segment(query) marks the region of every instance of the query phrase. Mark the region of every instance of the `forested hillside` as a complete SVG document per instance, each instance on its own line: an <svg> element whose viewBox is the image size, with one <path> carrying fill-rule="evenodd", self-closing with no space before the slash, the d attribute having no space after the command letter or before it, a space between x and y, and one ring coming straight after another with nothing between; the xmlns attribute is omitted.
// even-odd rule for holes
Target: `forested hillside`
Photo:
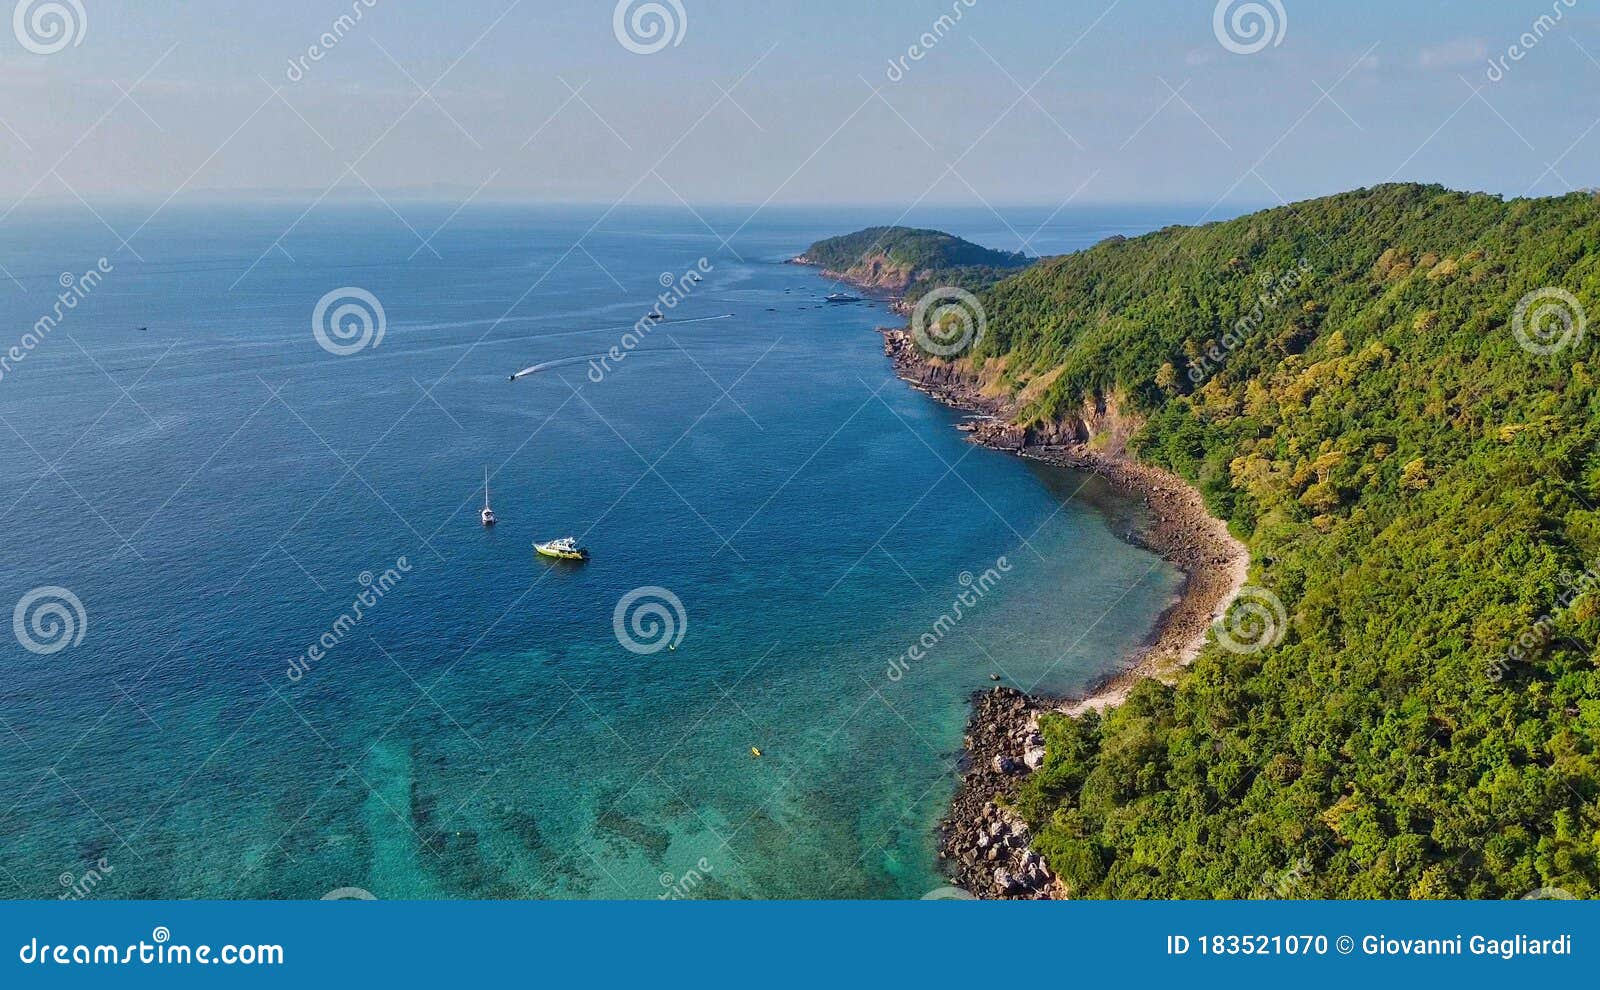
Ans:
<svg viewBox="0 0 1600 990"><path fill-rule="evenodd" d="M1510 201L1414 185L1389 185L1271 210L1203 228L1174 228L1042 262L983 293L989 328L970 361L1020 394L1030 422L1070 413L1089 395L1109 397L1145 420L1131 445L1136 455L1190 478L1253 553L1251 583L1281 600L1286 623L1259 651L1212 644L1174 688L1147 681L1109 715L1047 722L1048 759L1018 799L1043 852L1077 897L1519 897L1549 886L1590 898L1599 894L1600 677L1595 668L1600 606L1588 568L1600 558L1600 363L1581 319L1600 312L1600 201L1590 194Z"/></svg>
<svg viewBox="0 0 1600 990"><path fill-rule="evenodd" d="M925 292L937 286L954 286L973 291L984 289L1036 260L1023 254L990 249L941 231L902 227L873 227L814 243L797 261L820 267L859 286L886 290L899 295L904 303L911 305Z"/></svg>

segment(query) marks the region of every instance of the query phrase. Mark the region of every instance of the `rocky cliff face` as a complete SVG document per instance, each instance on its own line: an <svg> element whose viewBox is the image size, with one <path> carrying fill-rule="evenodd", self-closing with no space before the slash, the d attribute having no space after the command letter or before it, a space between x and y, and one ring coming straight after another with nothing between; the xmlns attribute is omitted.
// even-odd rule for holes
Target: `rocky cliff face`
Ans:
<svg viewBox="0 0 1600 990"><path fill-rule="evenodd" d="M918 351L909 333L904 330L882 330L885 350L900 377L947 404L988 414L994 418L971 425L975 441L998 448L1018 450L1028 447L1076 447L1093 443L1105 453L1119 456L1125 449L1127 440L1139 426L1138 418L1123 412L1117 396L1088 398L1077 410L1055 419L1020 425L1015 422L1017 410L1012 399L985 390L984 383L961 365L927 357Z"/></svg>
<svg viewBox="0 0 1600 990"><path fill-rule="evenodd" d="M823 268L822 275L867 290L898 294L903 293L919 274L908 266L893 261L884 254L880 252L863 257L856 265L843 272ZM805 254L792 259L792 263L822 267Z"/></svg>

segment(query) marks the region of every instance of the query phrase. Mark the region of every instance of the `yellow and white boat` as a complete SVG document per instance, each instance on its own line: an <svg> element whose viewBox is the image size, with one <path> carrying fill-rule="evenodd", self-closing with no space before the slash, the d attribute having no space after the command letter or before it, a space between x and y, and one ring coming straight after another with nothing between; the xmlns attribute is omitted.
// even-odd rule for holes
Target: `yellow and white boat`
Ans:
<svg viewBox="0 0 1600 990"><path fill-rule="evenodd" d="M542 543L533 543L534 548L537 553L543 556L560 560L579 561L588 560L588 554L586 550L577 546L575 539L570 536Z"/></svg>

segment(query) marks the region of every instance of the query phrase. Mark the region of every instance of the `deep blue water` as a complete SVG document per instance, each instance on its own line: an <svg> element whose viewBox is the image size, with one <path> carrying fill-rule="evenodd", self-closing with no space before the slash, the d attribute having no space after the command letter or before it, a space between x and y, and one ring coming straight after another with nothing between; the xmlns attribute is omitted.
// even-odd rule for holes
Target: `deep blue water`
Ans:
<svg viewBox="0 0 1600 990"><path fill-rule="evenodd" d="M0 642L0 891L49 898L104 859L98 897L314 897L348 886L386 897L660 897L694 870L693 897L917 897L940 884L931 831L952 789L967 695L999 672L1020 686L1068 692L1117 662L1144 636L1178 584L1172 568L1120 539L1134 512L1095 480L970 446L952 426L960 417L893 380L873 327L893 320L879 305L822 306L827 282L782 260L819 237L894 218L893 211L617 211L594 227L600 208L402 207L431 248L385 208L246 208L163 210L106 211L126 245L82 210L13 215L0 225L0 324L8 347L53 308L63 272L110 271L0 378L0 607L41 587L66 587L83 605L82 641L40 655L8 632ZM578 361L508 384L513 370L607 350L654 304L662 273L682 274L704 257L710 272L642 345L596 383ZM310 318L324 293L348 285L372 292L387 315L381 344L344 357L318 347ZM642 585L671 590L687 616L676 648L643 655L624 650L612 626L618 599ZM1052 254L1179 219L1175 211L1065 211L1040 232L1031 249ZM908 219L1015 248L1050 212L924 212ZM1004 556L1010 570L896 682L886 669L950 610L955 596ZM536 559L529 543L570 533L593 553L578 567ZM370 579L392 568L399 579L352 624L338 623ZM501 523L487 532L476 520L486 466ZM287 669L326 633L338 641L296 681Z"/></svg>

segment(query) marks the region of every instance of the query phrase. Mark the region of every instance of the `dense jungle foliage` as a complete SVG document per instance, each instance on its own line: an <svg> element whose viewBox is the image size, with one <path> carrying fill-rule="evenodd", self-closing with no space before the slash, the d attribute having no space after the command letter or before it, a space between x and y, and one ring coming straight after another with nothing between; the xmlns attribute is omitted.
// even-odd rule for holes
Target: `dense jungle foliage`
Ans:
<svg viewBox="0 0 1600 990"><path fill-rule="evenodd" d="M1066 414L1090 396L1111 397L1144 419L1132 452L1189 479L1252 552L1251 584L1282 601L1286 622L1254 652L1234 652L1213 641L1173 688L1150 680L1106 716L1046 719L1048 758L1017 799L1041 850L1076 897L1521 897L1542 888L1600 896L1600 672L1600 594L1590 567L1600 555L1600 368L1580 311L1600 317L1600 202L1591 193L1511 201L1417 185L1385 185L1194 228L1173 228L1039 263L983 293L989 328L972 357L978 367L997 360L1034 421Z"/></svg>

